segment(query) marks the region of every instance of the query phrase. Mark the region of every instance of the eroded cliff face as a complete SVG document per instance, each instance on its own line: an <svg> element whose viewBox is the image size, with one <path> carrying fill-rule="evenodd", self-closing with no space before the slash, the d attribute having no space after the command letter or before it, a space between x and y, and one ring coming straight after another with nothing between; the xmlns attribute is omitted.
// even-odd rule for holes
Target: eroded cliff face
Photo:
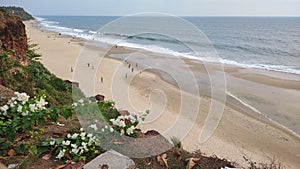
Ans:
<svg viewBox="0 0 300 169"><path fill-rule="evenodd" d="M5 14L6 13L0 11L0 54L5 51L10 50L14 50L15 52L10 55L14 57L21 62L23 61L24 57L26 54L28 47L27 38L25 29L25 25L24 25L19 17L11 15Z"/></svg>

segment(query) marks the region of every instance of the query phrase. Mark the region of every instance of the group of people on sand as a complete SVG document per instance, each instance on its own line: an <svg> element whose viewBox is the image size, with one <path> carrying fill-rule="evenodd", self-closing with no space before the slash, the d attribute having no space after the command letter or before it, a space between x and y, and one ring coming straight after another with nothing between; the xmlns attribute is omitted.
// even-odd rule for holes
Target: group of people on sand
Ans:
<svg viewBox="0 0 300 169"><path fill-rule="evenodd" d="M138 66L139 68L138 63L133 64L135 63L131 63L126 60L123 61L128 65L128 69L130 69L132 73L133 72L134 72L135 69L138 70ZM128 75L126 72L125 77L127 80ZM140 69L139 73L141 74L142 72Z"/></svg>
<svg viewBox="0 0 300 169"><path fill-rule="evenodd" d="M139 67L138 63L131 63L126 60L123 61L128 65L128 69L130 69L132 73L133 71L134 73L135 68L137 71ZM87 66L90 67L92 66L92 69L94 69L94 66L89 63L87 63ZM104 78L101 76L100 80L102 84L104 82ZM125 76L126 80L128 78L128 74L126 72ZM74 71L72 66L71 68L71 72L72 72ZM142 72L142 70L139 70L140 75Z"/></svg>

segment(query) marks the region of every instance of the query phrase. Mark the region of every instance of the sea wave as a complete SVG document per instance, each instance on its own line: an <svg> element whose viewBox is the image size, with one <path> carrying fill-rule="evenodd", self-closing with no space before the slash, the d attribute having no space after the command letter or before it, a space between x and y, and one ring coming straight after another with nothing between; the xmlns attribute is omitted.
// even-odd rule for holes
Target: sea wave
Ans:
<svg viewBox="0 0 300 169"><path fill-rule="evenodd" d="M231 65L248 68L254 68L267 70L287 73L298 74L300 75L300 71L299 69L281 65L263 64L257 64L241 63L234 60L226 59L219 57L215 57L216 55L211 53L205 52L201 53L189 52L179 52L169 48L155 45L143 44L133 43L131 39L145 40L150 41L160 41L168 43L179 43L179 41L172 39L163 38L163 36L151 37L140 35L135 36L115 33L103 33L95 31L89 30L84 30L75 28L71 28L60 26L58 22L49 21L43 18L39 17L34 17L39 21L43 28L49 30L57 32L63 34L81 38L88 40L93 40L109 44L122 46L130 48L140 49L156 53L166 54L178 57L183 57L197 60L205 62L222 63L220 64ZM249 51L249 49L239 46L235 46L235 48L241 50L245 51ZM184 42L190 44L196 42ZM227 48L224 45L223 48Z"/></svg>

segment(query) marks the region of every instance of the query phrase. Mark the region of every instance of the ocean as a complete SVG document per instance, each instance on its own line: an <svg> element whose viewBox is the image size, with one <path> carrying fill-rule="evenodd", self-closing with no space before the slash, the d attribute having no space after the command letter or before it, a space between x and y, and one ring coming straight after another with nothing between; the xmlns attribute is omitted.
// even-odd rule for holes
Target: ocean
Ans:
<svg viewBox="0 0 300 169"><path fill-rule="evenodd" d="M209 39L216 50L220 58L218 61L225 64L264 69L289 73L300 74L300 17L183 17L183 19L191 23L205 35ZM118 45L144 49L149 51L169 54L178 56L196 58L205 61L216 61L211 58L208 53L196 53L185 47L192 45L204 45L199 42L195 41L193 34L183 28L179 28L170 23L168 28L164 24L160 24L160 18L163 21L161 17L136 18L138 24L129 22L125 22L117 28L110 30L106 29L105 32L97 31L107 24L122 17L106 16L37 16L37 19L41 21L41 25L45 29L90 40L94 38L96 33L98 38L96 40L106 43L115 43L122 40ZM181 39L176 39L159 34L152 33L139 35L132 35L132 30L137 32L141 31L154 32L159 32L163 29L168 29L172 34L180 34ZM149 20L155 19L155 25L148 26Z"/></svg>
<svg viewBox="0 0 300 169"><path fill-rule="evenodd" d="M42 29L50 30L64 34L82 38L88 40L94 40L110 44L132 48L136 48L157 53L167 54L169 56L191 58L209 62L220 62L224 64L244 67L261 69L300 75L300 17L186 17L169 20L163 17L158 16L144 17L133 17L125 19L121 17L107 16L37 16ZM248 108L267 119L273 123L300 137L300 127L297 104L299 97L299 92L291 90L278 90L273 87L261 85L251 84L242 80L237 81L231 79L227 84L227 102L234 104L239 101L240 106ZM203 75L198 73L197 82L200 87L206 86L210 86ZM116 26L110 26L116 19L120 23ZM175 66L168 64L162 65L170 68ZM191 89L191 85L187 84L187 90ZM218 56L218 59L215 58L215 52ZM199 50L194 51L195 47ZM211 52L213 47L215 51ZM278 103L280 99L281 104Z"/></svg>

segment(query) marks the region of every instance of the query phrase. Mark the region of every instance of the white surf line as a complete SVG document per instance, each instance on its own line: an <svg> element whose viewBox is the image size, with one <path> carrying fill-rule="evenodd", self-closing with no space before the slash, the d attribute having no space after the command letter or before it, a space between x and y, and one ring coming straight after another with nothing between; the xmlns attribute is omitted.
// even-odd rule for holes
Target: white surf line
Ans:
<svg viewBox="0 0 300 169"><path fill-rule="evenodd" d="M242 100L236 96L231 93L227 91L226 90L226 94L232 97L241 103L255 112L261 115L263 115L261 112L254 107Z"/></svg>
<svg viewBox="0 0 300 169"><path fill-rule="evenodd" d="M245 106L249 108L255 112L261 115L271 122L287 131L298 138L300 138L300 135L292 130L276 121L271 119L264 114L262 113L254 107L249 104L246 102L242 100L228 91L226 91L226 94L230 96L235 99L241 103Z"/></svg>

